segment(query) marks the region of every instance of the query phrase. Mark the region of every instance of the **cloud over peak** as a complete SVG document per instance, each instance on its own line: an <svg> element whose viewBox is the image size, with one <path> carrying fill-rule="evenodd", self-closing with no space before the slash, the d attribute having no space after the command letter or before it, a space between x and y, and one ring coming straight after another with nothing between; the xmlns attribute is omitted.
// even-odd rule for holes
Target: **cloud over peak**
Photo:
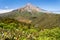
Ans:
<svg viewBox="0 0 60 40"><path fill-rule="evenodd" d="M0 9L0 14L3 13L9 12L15 9Z"/></svg>

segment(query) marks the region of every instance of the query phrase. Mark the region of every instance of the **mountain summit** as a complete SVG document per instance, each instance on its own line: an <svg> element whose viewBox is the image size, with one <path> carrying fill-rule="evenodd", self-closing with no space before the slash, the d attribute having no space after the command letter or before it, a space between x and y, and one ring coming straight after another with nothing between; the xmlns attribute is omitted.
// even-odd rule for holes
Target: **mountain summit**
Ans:
<svg viewBox="0 0 60 40"><path fill-rule="evenodd" d="M31 4L32 3L29 3L27 4L23 7L18 10L23 11L34 12L39 12L44 11L44 10Z"/></svg>

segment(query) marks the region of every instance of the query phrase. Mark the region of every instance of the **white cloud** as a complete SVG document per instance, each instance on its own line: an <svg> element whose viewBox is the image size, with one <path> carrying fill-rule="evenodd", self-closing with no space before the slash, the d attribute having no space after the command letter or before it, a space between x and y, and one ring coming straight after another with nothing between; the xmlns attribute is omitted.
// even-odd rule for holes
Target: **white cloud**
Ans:
<svg viewBox="0 0 60 40"><path fill-rule="evenodd" d="M9 12L15 9L9 9L9 7L7 6L3 7L6 9L0 9L0 14L3 13Z"/></svg>
<svg viewBox="0 0 60 40"><path fill-rule="evenodd" d="M9 12L15 9L5 9L7 10L0 9L0 14L3 13Z"/></svg>

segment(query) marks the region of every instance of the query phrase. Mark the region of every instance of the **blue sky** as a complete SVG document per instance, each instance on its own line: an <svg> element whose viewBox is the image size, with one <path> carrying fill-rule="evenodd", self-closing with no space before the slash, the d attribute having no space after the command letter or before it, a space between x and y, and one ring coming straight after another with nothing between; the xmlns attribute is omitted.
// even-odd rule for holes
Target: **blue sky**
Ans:
<svg viewBox="0 0 60 40"><path fill-rule="evenodd" d="M60 0L0 0L0 9L13 9L20 8L28 3L30 3L36 6L49 11L60 11Z"/></svg>

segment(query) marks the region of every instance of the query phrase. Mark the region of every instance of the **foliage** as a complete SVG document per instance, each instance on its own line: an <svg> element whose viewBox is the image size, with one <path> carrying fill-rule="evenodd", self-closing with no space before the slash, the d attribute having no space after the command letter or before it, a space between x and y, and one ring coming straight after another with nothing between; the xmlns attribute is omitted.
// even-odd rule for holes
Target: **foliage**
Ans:
<svg viewBox="0 0 60 40"><path fill-rule="evenodd" d="M13 40L60 40L60 28L58 27L50 29L46 29L38 31L35 27L31 26L29 26L34 28L30 28L26 25L19 24L21 25L17 26L19 27L17 28L16 29L17 25L16 23L11 23L7 24L3 23L0 23L0 31L1 29L0 34L0 39L5 40L6 39L10 40L8 39ZM14 28L15 28L15 29L14 30ZM38 27L38 29L39 29L39 28Z"/></svg>
<svg viewBox="0 0 60 40"><path fill-rule="evenodd" d="M49 28L44 29L46 28L41 29L41 26L37 26L36 28L33 24L29 25L31 24L19 23L18 21L14 20L11 22L10 20L12 20L11 18L9 21L7 19L6 21L4 20L0 22L0 39L3 40L60 40L60 27L55 27L48 29Z"/></svg>

